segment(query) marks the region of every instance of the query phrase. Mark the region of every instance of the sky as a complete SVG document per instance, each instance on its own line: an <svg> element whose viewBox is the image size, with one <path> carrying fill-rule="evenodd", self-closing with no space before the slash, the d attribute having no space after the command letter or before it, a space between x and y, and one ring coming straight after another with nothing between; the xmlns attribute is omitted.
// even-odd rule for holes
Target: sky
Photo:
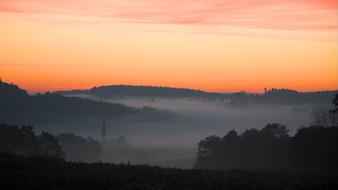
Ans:
<svg viewBox="0 0 338 190"><path fill-rule="evenodd" d="M199 89L208 91L229 92L243 90L253 92L262 92L264 88L289 88L301 91L312 91L338 89L338 60L337 29L338 17L336 0L157 0L0 0L0 76L2 80L15 83L32 93L58 90L83 89L95 86L120 84L164 86Z"/></svg>

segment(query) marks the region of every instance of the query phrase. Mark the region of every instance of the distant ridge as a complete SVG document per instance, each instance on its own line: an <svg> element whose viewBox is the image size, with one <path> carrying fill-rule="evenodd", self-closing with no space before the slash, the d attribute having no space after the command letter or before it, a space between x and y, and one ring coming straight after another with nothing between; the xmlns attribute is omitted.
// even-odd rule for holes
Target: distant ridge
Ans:
<svg viewBox="0 0 338 190"><path fill-rule="evenodd" d="M113 85L109 86L94 87L88 90L83 90L61 91L57 92L65 95L86 94L104 98L121 97L127 96L128 97L154 97L173 98L196 97L212 97L221 95L217 93L212 93L199 90L190 89L184 88L177 88L157 86L142 86L120 85Z"/></svg>
<svg viewBox="0 0 338 190"><path fill-rule="evenodd" d="M100 99L117 98L134 98L138 97L143 98L195 98L211 100L224 101L225 99L235 103L244 103L242 102L277 104L311 104L326 105L330 104L335 94L337 94L338 90L333 90L309 92L299 92L295 90L280 88L274 88L267 90L263 93L247 93L243 91L235 93L225 93L207 92L198 90L183 88L160 87L154 86L142 86L120 85L112 85L110 86L104 86L96 87L86 90L59 91L58 93L68 96L87 95L93 96Z"/></svg>

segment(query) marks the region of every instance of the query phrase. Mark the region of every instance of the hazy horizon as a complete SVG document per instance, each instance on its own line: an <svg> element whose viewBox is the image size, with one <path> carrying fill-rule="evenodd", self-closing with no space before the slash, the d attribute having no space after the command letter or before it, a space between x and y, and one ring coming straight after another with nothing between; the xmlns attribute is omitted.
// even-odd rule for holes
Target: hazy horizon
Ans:
<svg viewBox="0 0 338 190"><path fill-rule="evenodd" d="M245 89L241 89L237 91L210 91L197 88L192 88L188 86L186 87L179 87L173 86L157 85L137 84L114 84L108 83L110 84L103 84L95 85L87 87L79 88L70 88L62 89L64 88L56 89L48 89L41 91L30 91L22 86L18 85L21 87L26 90L30 94L34 95L34 94L50 92L68 91L81 90L88 90L92 89L96 87L103 87L118 86L122 86L143 87L153 87L157 88L158 87L165 88L184 89L200 91L209 93L217 93L221 94L234 93L244 92L250 94L264 94L265 90L277 89L281 89L294 90L301 93L321 92L330 91L334 91L338 90L338 86L335 88L329 89L325 89L305 90L301 90L285 87L278 87L264 88L260 90L256 91L248 91ZM10 82L11 81L4 80L2 77L2 81Z"/></svg>

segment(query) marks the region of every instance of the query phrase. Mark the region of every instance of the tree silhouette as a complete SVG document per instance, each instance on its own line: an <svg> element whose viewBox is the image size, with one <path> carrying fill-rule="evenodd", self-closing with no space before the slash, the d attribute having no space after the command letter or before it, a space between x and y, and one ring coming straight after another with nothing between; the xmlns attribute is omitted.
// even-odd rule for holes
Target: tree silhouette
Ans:
<svg viewBox="0 0 338 190"><path fill-rule="evenodd" d="M62 149L57 140L54 136L48 133L44 132L37 136L34 132L32 126L23 126L13 125L7 126L5 123L0 126L0 150L6 152L28 156L40 155L47 156L62 157L63 155Z"/></svg>
<svg viewBox="0 0 338 190"><path fill-rule="evenodd" d="M102 155L102 147L99 141L93 139L88 137L87 139L83 138L72 133L62 133L57 136L57 138L65 153L65 156L67 160L78 161L80 160L89 162L96 161L100 159Z"/></svg>
<svg viewBox="0 0 338 190"><path fill-rule="evenodd" d="M266 168L271 167L273 168L284 167L288 165L287 160L287 153L290 140L286 126L276 123L268 124L261 130L255 128L247 129L239 136L235 130L230 131L222 138L215 136L210 136L199 142L198 146L197 159L195 165L198 168Z"/></svg>
<svg viewBox="0 0 338 190"><path fill-rule="evenodd" d="M299 129L293 139L292 143L290 147L290 154L289 154L291 162L297 167L314 168L324 168L331 169L338 168L338 127L333 127L311 126L313 127L303 128Z"/></svg>
<svg viewBox="0 0 338 190"><path fill-rule="evenodd" d="M338 94L336 94L335 97L332 102L333 104L333 108L328 110L327 108L318 108L313 111L314 121L313 125L315 126L328 127L338 127Z"/></svg>
<svg viewBox="0 0 338 190"><path fill-rule="evenodd" d="M62 156L63 158L64 154L64 151L63 153L62 148L58 143L58 141L56 137L46 132L42 132L38 137L39 140L41 141L40 150L41 151L43 155L56 156L54 157Z"/></svg>
<svg viewBox="0 0 338 190"><path fill-rule="evenodd" d="M261 133L268 136L272 136L278 138L285 138L289 136L288 133L289 131L285 125L282 125L278 123L269 123L271 124L267 124L262 130Z"/></svg>
<svg viewBox="0 0 338 190"><path fill-rule="evenodd" d="M333 113L338 113L338 94L336 94L334 100L333 98L333 102L334 108L331 110L329 110Z"/></svg>

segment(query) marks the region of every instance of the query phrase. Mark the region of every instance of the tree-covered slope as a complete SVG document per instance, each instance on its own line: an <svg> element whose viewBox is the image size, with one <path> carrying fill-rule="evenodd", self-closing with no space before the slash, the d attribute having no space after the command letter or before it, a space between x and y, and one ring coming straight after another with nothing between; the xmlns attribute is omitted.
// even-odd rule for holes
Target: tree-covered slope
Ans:
<svg viewBox="0 0 338 190"><path fill-rule="evenodd" d="M248 93L244 92L232 93L225 93L209 92L198 90L182 88L161 87L151 86L141 86L119 85L113 85L109 86L104 86L96 87L86 90L81 90L61 91L57 93L69 96L75 96L88 95L99 99L120 98L194 98L215 101L230 101L231 104L256 103L269 104L307 104L326 105L330 104L332 99L338 92L338 90L311 92L300 92L293 90L280 88L282 89L273 88L262 93Z"/></svg>
<svg viewBox="0 0 338 190"><path fill-rule="evenodd" d="M95 87L88 90L82 90L64 91L59 93L64 94L70 95L75 94L85 94L92 95L97 97L106 98L111 98L132 97L148 97L177 98L198 97L202 98L203 97L216 96L219 94L206 92L198 90L189 89L181 88L161 87L153 86L141 86L119 85L112 85L110 86L105 86Z"/></svg>
<svg viewBox="0 0 338 190"><path fill-rule="evenodd" d="M13 123L36 124L55 124L74 121L80 121L85 122L94 118L102 120L107 119L112 119L127 116L143 115L142 117L150 116L158 114L164 117L168 116L169 117L175 117L171 113L150 108L141 108L139 109L126 106L121 104L90 100L77 97L66 97L56 93L49 93L33 95L29 95L26 91L13 84L9 84L4 82L0 82L0 123Z"/></svg>

